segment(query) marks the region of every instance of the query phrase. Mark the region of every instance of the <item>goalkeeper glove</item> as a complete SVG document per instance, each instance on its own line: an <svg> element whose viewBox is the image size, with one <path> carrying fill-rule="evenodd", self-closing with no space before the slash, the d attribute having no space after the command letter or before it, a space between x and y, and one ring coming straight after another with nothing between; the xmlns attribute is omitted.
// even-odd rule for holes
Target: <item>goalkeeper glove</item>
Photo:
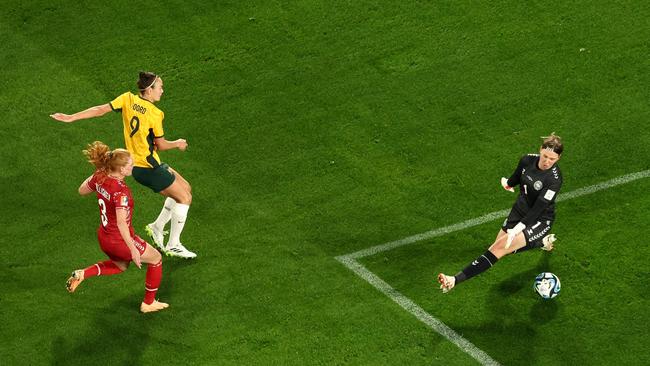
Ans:
<svg viewBox="0 0 650 366"><path fill-rule="evenodd" d="M501 179L501 184L504 189L511 192L515 192L514 188L509 186L508 187L508 182L507 178L503 177Z"/></svg>
<svg viewBox="0 0 650 366"><path fill-rule="evenodd" d="M517 235L523 231L526 227L522 222L519 222L516 226L511 229L508 229L507 232L508 237L506 242L505 249L507 249L511 246L512 242Z"/></svg>

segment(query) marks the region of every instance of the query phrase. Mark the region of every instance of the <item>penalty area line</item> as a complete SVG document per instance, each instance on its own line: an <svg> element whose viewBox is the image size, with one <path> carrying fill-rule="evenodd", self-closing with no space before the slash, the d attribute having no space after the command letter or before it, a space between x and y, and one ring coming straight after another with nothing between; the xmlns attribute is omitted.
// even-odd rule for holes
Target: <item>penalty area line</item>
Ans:
<svg viewBox="0 0 650 366"><path fill-rule="evenodd" d="M511 209L506 209L487 214L455 224L414 235L398 240L375 246L344 255L345 256L353 259L357 259L377 254L381 252L388 251L406 245L429 239L483 224L501 218L506 217ZM565 201L576 198L644 178L650 177L650 170L645 170L639 172L623 175L604 182L589 186L565 193L558 194L557 202Z"/></svg>
<svg viewBox="0 0 650 366"><path fill-rule="evenodd" d="M493 359L487 354L439 320L431 315L410 299L402 294L354 259L347 256L340 256L335 258L360 277L369 283L404 309L413 315L419 320L451 342L483 365L491 365L496 366L500 364Z"/></svg>
<svg viewBox="0 0 650 366"><path fill-rule="evenodd" d="M485 223L507 216L509 209L492 212L476 218L411 236L395 241L375 246L345 255L337 256L336 259L357 275L377 289L419 320L451 342L483 365L500 365L494 359L439 320L431 315L410 299L399 292L356 260L369 256L435 237L458 231ZM575 190L558 196L558 202L576 198L644 178L650 177L650 169L617 177L607 181Z"/></svg>

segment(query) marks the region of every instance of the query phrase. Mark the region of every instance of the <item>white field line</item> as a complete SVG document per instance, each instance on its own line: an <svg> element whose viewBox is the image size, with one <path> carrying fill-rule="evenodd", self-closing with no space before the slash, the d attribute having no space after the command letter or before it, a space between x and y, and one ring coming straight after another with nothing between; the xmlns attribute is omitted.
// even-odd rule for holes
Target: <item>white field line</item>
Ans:
<svg viewBox="0 0 650 366"><path fill-rule="evenodd" d="M507 216L510 210L506 209L489 213L479 217L471 219L455 224L421 233L398 240L364 249L344 256L353 259L357 259L373 255L400 247L406 245L440 236L492 221ZM625 175L597 184L572 191L567 193L559 194L557 201L563 201L576 198L619 185L627 183L643 178L650 177L650 170L647 170Z"/></svg>
<svg viewBox="0 0 650 366"><path fill-rule="evenodd" d="M411 300L396 290L391 286L354 259L346 256L337 257L337 259L347 267L372 285L422 322L457 346L463 351L484 365L500 365L487 354L468 341L446 325L441 321L431 315Z"/></svg>
<svg viewBox="0 0 650 366"><path fill-rule="evenodd" d="M501 210L455 224L418 234L402 239L384 244L375 246L349 254L336 257L336 259L414 316L435 331L456 345L463 351L484 365L499 365L495 360L439 320L428 313L411 300L396 290L357 261L357 259L369 256L417 242L475 226L504 217L508 214L510 210ZM559 195L557 201L563 201L579 197L640 179L650 177L650 169L625 175L597 184Z"/></svg>

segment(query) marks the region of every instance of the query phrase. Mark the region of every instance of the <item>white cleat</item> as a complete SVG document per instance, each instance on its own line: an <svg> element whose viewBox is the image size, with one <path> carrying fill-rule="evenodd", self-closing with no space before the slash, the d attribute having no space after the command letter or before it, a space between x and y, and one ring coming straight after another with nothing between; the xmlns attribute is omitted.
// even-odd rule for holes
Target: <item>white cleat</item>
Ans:
<svg viewBox="0 0 650 366"><path fill-rule="evenodd" d="M149 237L153 240L153 242L157 248L164 252L165 251L164 240L164 235L168 233L168 231L159 230L153 223L145 225L145 231Z"/></svg>
<svg viewBox="0 0 650 366"><path fill-rule="evenodd" d="M453 276L444 275L443 273L439 273L438 276L438 281L440 284L440 289L441 289L443 293L447 293L453 289L455 285L455 277Z"/></svg>
<svg viewBox="0 0 650 366"><path fill-rule="evenodd" d="M186 248L180 243L176 243L178 244L168 244L165 250L165 252L168 256L172 256L187 259L192 259L196 257L196 253L190 251Z"/></svg>
<svg viewBox="0 0 650 366"><path fill-rule="evenodd" d="M543 245L541 249L545 250L546 251L552 251L554 248L554 243L557 239L555 235L556 234L550 234L546 236L545 236L542 241Z"/></svg>
<svg viewBox="0 0 650 366"><path fill-rule="evenodd" d="M141 303L140 310L143 313L156 312L165 309L169 307L169 304L161 302L154 300L151 304Z"/></svg>

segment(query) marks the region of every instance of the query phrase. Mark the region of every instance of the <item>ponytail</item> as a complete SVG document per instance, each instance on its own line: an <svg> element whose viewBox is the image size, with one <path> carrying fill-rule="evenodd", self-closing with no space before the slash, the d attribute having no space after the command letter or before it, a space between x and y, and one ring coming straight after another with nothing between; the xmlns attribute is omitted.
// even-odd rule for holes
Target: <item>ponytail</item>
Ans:
<svg viewBox="0 0 650 366"><path fill-rule="evenodd" d="M116 171L127 164L130 154L127 150L119 148L111 151L107 145L100 141L95 141L87 146L83 153L86 157L89 163L93 164L97 170L107 174Z"/></svg>

